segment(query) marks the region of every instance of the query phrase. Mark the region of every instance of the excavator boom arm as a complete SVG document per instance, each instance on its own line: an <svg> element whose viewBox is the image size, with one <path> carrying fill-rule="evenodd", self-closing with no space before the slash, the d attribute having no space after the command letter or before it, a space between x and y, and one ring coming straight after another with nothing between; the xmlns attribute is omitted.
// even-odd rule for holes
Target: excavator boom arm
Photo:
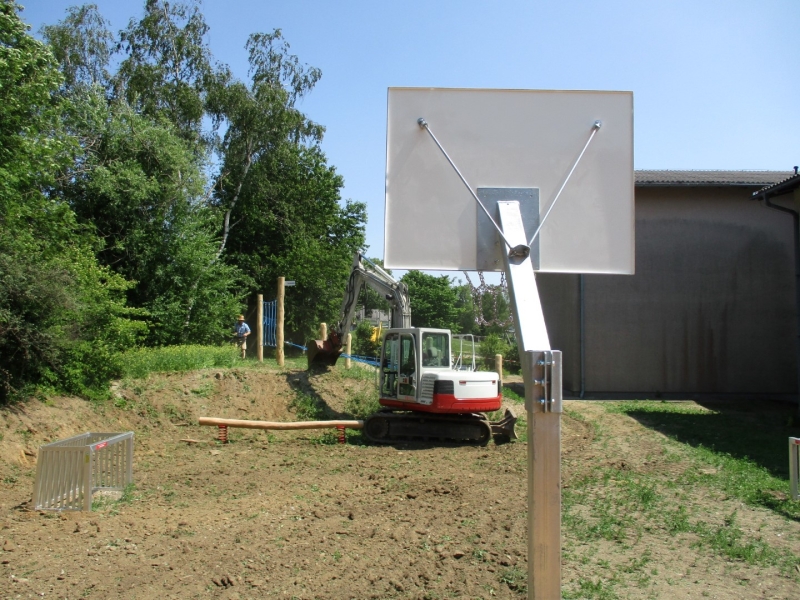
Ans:
<svg viewBox="0 0 800 600"><path fill-rule="evenodd" d="M410 306L407 287L402 283L397 281L382 269L361 255L356 253L344 297L341 312L342 318L338 326L338 333L342 336L346 335L352 325L356 310L358 297L363 286L366 285L389 301L391 306L391 328L410 328L411 317ZM373 268L367 269L364 264L366 263Z"/></svg>
<svg viewBox="0 0 800 600"><path fill-rule="evenodd" d="M396 280L383 269L359 253L356 253L344 295L341 311L341 319L336 327L332 327L327 340L312 340L307 344L308 352L308 365L321 364L334 365L342 351L342 344L353 323L359 295L363 286L367 285L388 300L391 306L391 328L409 328L411 324L411 314L408 290L405 284Z"/></svg>

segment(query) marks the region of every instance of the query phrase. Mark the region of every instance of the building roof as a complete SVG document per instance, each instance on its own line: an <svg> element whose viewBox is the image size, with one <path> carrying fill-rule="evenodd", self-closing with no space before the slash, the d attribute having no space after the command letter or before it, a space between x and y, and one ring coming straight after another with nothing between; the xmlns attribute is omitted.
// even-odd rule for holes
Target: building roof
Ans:
<svg viewBox="0 0 800 600"><path fill-rule="evenodd" d="M635 185L639 187L662 186L670 187L681 186L693 187L700 186L742 186L762 188L766 186L771 186L794 176L793 171L766 171L746 170L734 171L712 170L635 170Z"/></svg>
<svg viewBox="0 0 800 600"><path fill-rule="evenodd" d="M777 196L790 193L799 188L800 188L800 174L797 173L797 168L795 168L795 173L780 181L767 186L753 193L753 198L765 198L769 196Z"/></svg>

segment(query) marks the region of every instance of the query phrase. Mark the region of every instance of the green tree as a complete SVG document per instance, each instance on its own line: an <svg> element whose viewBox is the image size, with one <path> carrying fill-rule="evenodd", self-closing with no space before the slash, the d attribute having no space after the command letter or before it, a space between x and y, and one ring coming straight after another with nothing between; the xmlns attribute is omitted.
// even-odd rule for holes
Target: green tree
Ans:
<svg viewBox="0 0 800 600"><path fill-rule="evenodd" d="M118 352L134 343L143 325L132 320L123 298L128 282L97 264L93 251L96 240L78 224L71 209L51 192L80 148L64 129L60 118L66 102L56 94L62 83L54 57L44 45L27 34L27 26L20 20L16 3L3 0L0 4L0 366L0 402L5 402L31 385L44 384L87 395L99 394L109 378L118 373Z"/></svg>
<svg viewBox="0 0 800 600"><path fill-rule="evenodd" d="M361 321L352 332L352 348L353 354L362 356L375 357L379 357L381 350L381 346L382 340L378 339L374 340L374 329L370 322L366 321Z"/></svg>
<svg viewBox="0 0 800 600"><path fill-rule="evenodd" d="M278 150L262 157L254 167L251 193L243 193L238 210L237 226L229 238L227 251L230 259L257 282L259 289L272 290L280 274L297 282L286 295L286 330L293 332L299 342L316 333L318 322L334 322L338 317L353 257L364 241L365 206L361 203L351 202L340 203L339 189L342 179L325 162L324 155L315 147L285 145Z"/></svg>
<svg viewBox="0 0 800 600"><path fill-rule="evenodd" d="M484 335L495 334L504 336L514 324L511 318L511 310L507 293L503 285L485 284L482 279L481 285L476 290L469 284L460 284L456 286L458 297L457 308L459 312L459 324L461 333L471 333L477 335Z"/></svg>
<svg viewBox="0 0 800 600"><path fill-rule="evenodd" d="M164 118L172 123L179 135L188 141L199 142L202 137L202 121L205 114L205 96L214 74L211 55L205 39L209 29L197 1L171 3L163 0L145 0L145 15L139 20L131 19L127 28L120 33L120 44L125 56L114 78L115 94L125 99L138 113L151 118ZM197 150L205 150L204 145L198 145Z"/></svg>
<svg viewBox="0 0 800 600"><path fill-rule="evenodd" d="M390 310L390 304L382 294L380 294L367 286L364 286L359 302L359 306L363 307L368 312L375 310L388 311ZM382 259L374 258L370 258L369 260L384 270L391 276L393 272L389 269L384 269Z"/></svg>
<svg viewBox="0 0 800 600"><path fill-rule="evenodd" d="M311 90L321 75L317 69L301 65L298 58L288 53L289 47L278 29L270 34L252 34L247 43L250 61L250 82L246 84L227 75L221 77L209 92L208 105L217 131L224 132L216 146L221 158L221 169L216 181L213 199L222 216L220 253L227 252L231 261L253 278L258 289L271 290L278 275L285 275L298 283L286 297L287 328L300 339L312 335L320 321L332 321L338 316L342 294L334 291L344 289L354 253L363 246L366 209L363 203L342 201L339 192L343 184L341 177L328 165L319 145L324 130L296 108L295 103Z"/></svg>
<svg viewBox="0 0 800 600"><path fill-rule="evenodd" d="M110 91L111 75L108 69L117 40L108 28L109 23L100 14L96 5L90 4L67 9L67 15L62 22L55 25L46 25L40 29L43 37L50 47L64 77L63 83L64 89L71 90L81 86L88 87L97 86Z"/></svg>
<svg viewBox="0 0 800 600"><path fill-rule="evenodd" d="M452 286L449 276L434 276L415 270L410 270L400 280L408 286L412 316L412 324L416 327L428 327L455 330L458 326L458 311L456 307L458 300L457 292Z"/></svg>
<svg viewBox="0 0 800 600"><path fill-rule="evenodd" d="M114 40L94 5L70 9L64 22L42 29L61 61L62 71L67 75L64 96L71 102L66 121L86 152L60 190L85 224L93 226L105 241L98 254L102 262L136 283L128 292L130 303L147 310L152 324L149 343L218 342L226 337L230 319L240 308L242 281L236 268L219 259L218 212L208 201L207 180L204 173L207 145L199 132L203 109L204 82L210 81L211 70L203 37L208 29L195 3L189 6L147 1L144 18L130 23L120 36L126 55L118 72L110 76L107 70Z"/></svg>
<svg viewBox="0 0 800 600"><path fill-rule="evenodd" d="M104 79L110 50L106 25L92 6L69 11L66 21L44 30L62 58L62 69L69 74L66 94L77 108L70 125L87 152L63 190L84 222L94 224L104 241L100 256L103 262L137 283L129 294L131 302L146 308L157 318L151 342L166 343L208 331L209 323L199 324L195 316L202 314L212 321L229 306L231 283L238 278L232 266L247 274L233 287L242 293L271 290L278 275L285 275L299 282L287 295L287 328L301 338L315 329L319 320L330 321L337 315L342 296L331 290L343 289L354 252L364 244L365 205L340 199L341 177L327 163L319 145L324 129L295 108L298 100L311 91L321 75L318 69L301 64L279 31L254 34L247 41L251 69L247 83L234 78L228 67L214 63L206 41L208 28L196 0L183 4L146 0L144 18L132 20L120 36L121 65L101 94L96 84ZM168 315L186 314L182 330ZM215 307L201 309L202 298L217 299ZM205 242L213 223L213 253ZM113 101L103 108L103 95Z"/></svg>
<svg viewBox="0 0 800 600"><path fill-rule="evenodd" d="M137 114L122 101L105 103L101 95L88 93L76 104L74 124L84 138L93 140L85 147L86 158L60 190L82 220L93 226L104 241L97 255L103 263L135 283L128 295L132 305L146 309L151 317L150 342L158 344L219 342L227 336L230 318L241 308L236 292L241 287L237 269L218 260L217 219L214 211L204 202L205 180L190 144L180 138L168 122L157 123Z"/></svg>
<svg viewBox="0 0 800 600"><path fill-rule="evenodd" d="M458 333L480 335L480 328L476 319L475 303L469 286L460 284L455 286L457 298L455 306L458 314L458 325L457 329Z"/></svg>

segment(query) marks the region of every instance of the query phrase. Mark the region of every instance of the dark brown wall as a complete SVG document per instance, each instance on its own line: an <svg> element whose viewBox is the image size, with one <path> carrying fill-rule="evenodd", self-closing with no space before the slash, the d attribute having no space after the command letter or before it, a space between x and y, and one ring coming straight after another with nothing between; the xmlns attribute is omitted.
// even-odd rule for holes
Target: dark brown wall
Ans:
<svg viewBox="0 0 800 600"><path fill-rule="evenodd" d="M636 274L632 276L585 275L585 379L587 394L639 393L648 397L673 394L791 394L796 392L794 288L791 217L749 199L753 189L739 187L717 188L700 187L646 188L636 189ZM565 389L577 392L580 388L578 275L539 274L538 280L552 346L563 351Z"/></svg>

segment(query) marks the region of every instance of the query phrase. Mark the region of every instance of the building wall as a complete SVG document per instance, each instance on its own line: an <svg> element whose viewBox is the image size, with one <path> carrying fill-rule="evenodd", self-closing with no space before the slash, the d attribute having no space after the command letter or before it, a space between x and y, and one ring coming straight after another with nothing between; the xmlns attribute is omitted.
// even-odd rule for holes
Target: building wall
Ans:
<svg viewBox="0 0 800 600"><path fill-rule="evenodd" d="M677 394L789 394L796 393L795 324L792 218L749 199L753 189L740 187L636 187L636 274L632 276L585 275L585 388L588 396L618 393L655 397ZM565 390L580 391L579 275L539 274L538 281L552 346L563 351Z"/></svg>

